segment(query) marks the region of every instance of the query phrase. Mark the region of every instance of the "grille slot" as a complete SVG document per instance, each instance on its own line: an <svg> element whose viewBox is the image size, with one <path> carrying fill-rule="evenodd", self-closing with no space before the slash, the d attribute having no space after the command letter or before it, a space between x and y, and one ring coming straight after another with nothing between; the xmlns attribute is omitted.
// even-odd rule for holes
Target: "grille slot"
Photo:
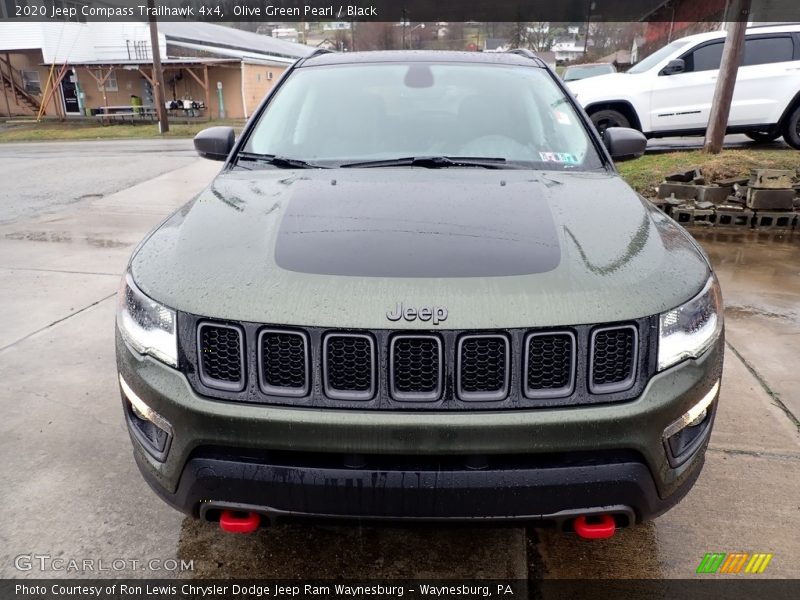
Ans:
<svg viewBox="0 0 800 600"><path fill-rule="evenodd" d="M532 398L553 397L562 397L571 395L574 389L576 354L576 341L573 332L544 332L530 334L526 337L524 365L524 390L526 397Z"/></svg>
<svg viewBox="0 0 800 600"><path fill-rule="evenodd" d="M590 348L590 392L595 393L609 393L623 391L631 388L635 381L638 352L637 329L632 325L618 327L609 327L597 329L592 332Z"/></svg>
<svg viewBox="0 0 800 600"><path fill-rule="evenodd" d="M325 394L332 399L357 400L370 400L375 394L375 345L371 336L365 334L347 333L326 334L323 344L323 378Z"/></svg>
<svg viewBox="0 0 800 600"><path fill-rule="evenodd" d="M391 396L396 400L405 401L435 401L441 396L443 375L442 341L436 336L398 335L392 338L390 345L390 362L389 371Z"/></svg>
<svg viewBox="0 0 800 600"><path fill-rule="evenodd" d="M243 346L243 333L238 327L214 323L201 323L197 330L197 342L199 362L199 372L201 381L206 386L223 390L238 391L244 388L245 372Z"/></svg>
<svg viewBox="0 0 800 600"><path fill-rule="evenodd" d="M260 332L258 346L259 350L260 384L264 393L285 396L298 397L308 395L310 388L310 362L308 352L308 343L306 335L300 332L284 330L267 329Z"/></svg>
<svg viewBox="0 0 800 600"><path fill-rule="evenodd" d="M460 399L466 401L496 401L504 399L508 395L510 374L510 349L508 340L504 335L488 334L461 336L458 342L457 392Z"/></svg>

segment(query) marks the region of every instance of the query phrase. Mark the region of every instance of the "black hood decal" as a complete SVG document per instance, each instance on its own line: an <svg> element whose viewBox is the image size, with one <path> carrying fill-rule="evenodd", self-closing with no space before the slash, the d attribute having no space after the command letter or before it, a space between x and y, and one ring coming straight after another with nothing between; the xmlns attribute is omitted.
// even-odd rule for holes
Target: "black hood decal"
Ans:
<svg viewBox="0 0 800 600"><path fill-rule="evenodd" d="M281 268L291 271L315 274L366 277L398 277L421 278L520 276L541 273L555 269L562 258L555 227L543 186L534 184L507 186L499 180L477 185L453 185L453 181L419 183L413 180L405 184L382 182L361 183L314 180L295 187L285 211L276 240L275 261Z"/></svg>

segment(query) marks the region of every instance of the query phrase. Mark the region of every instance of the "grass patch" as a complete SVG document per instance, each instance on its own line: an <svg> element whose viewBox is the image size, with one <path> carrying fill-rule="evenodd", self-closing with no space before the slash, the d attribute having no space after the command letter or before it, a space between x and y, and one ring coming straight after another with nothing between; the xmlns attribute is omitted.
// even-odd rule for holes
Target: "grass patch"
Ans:
<svg viewBox="0 0 800 600"><path fill-rule="evenodd" d="M653 197L656 193L655 188L663 181L664 176L672 172L697 168L701 170L706 180L712 182L716 179L730 177L749 176L751 169L762 168L787 169L793 170L800 167L800 152L792 149L729 149L717 155L708 154L698 150L675 152L660 154L648 154L638 159L619 163L618 168L622 176L633 188L646 197Z"/></svg>
<svg viewBox="0 0 800 600"><path fill-rule="evenodd" d="M164 137L178 138L192 137L204 128L220 125L234 126L238 134L244 125L243 121L225 120L227 121L179 122L170 123L170 131L162 137L159 133L157 123L140 123L134 124L116 123L105 125L94 122L70 122L44 121L40 123L26 122L0 124L0 142L60 141L110 139L144 139Z"/></svg>

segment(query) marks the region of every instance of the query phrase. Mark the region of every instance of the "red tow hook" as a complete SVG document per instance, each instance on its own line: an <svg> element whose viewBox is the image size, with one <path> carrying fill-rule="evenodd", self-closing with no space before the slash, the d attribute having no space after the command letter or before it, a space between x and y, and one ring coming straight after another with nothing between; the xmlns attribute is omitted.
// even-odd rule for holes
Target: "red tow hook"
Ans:
<svg viewBox="0 0 800 600"><path fill-rule="evenodd" d="M591 515L600 522L587 523L587 517L583 515L576 518L574 524L574 531L581 537L585 539L603 539L612 537L615 533L616 528L613 516L609 514Z"/></svg>
<svg viewBox="0 0 800 600"><path fill-rule="evenodd" d="M253 512L243 513L239 513L229 510L225 510L221 513L219 522L222 530L231 533L251 533L257 530L260 525L260 514Z"/></svg>

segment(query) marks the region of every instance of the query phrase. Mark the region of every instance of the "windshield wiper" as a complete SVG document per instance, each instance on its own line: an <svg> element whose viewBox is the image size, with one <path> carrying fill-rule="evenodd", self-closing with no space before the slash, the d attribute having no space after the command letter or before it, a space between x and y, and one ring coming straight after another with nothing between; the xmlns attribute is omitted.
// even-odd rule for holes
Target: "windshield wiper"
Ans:
<svg viewBox="0 0 800 600"><path fill-rule="evenodd" d="M305 169L308 168L331 168L329 167L312 163L299 159L267 154L263 154L248 152L239 152L236 156L236 161L243 160L250 160L272 165L281 168Z"/></svg>
<svg viewBox="0 0 800 600"><path fill-rule="evenodd" d="M506 158L482 157L462 157L440 156L417 156L393 159L375 160L341 164L341 168L356 168L365 167L370 168L404 166L410 166L428 168L473 167L492 169L508 168Z"/></svg>

